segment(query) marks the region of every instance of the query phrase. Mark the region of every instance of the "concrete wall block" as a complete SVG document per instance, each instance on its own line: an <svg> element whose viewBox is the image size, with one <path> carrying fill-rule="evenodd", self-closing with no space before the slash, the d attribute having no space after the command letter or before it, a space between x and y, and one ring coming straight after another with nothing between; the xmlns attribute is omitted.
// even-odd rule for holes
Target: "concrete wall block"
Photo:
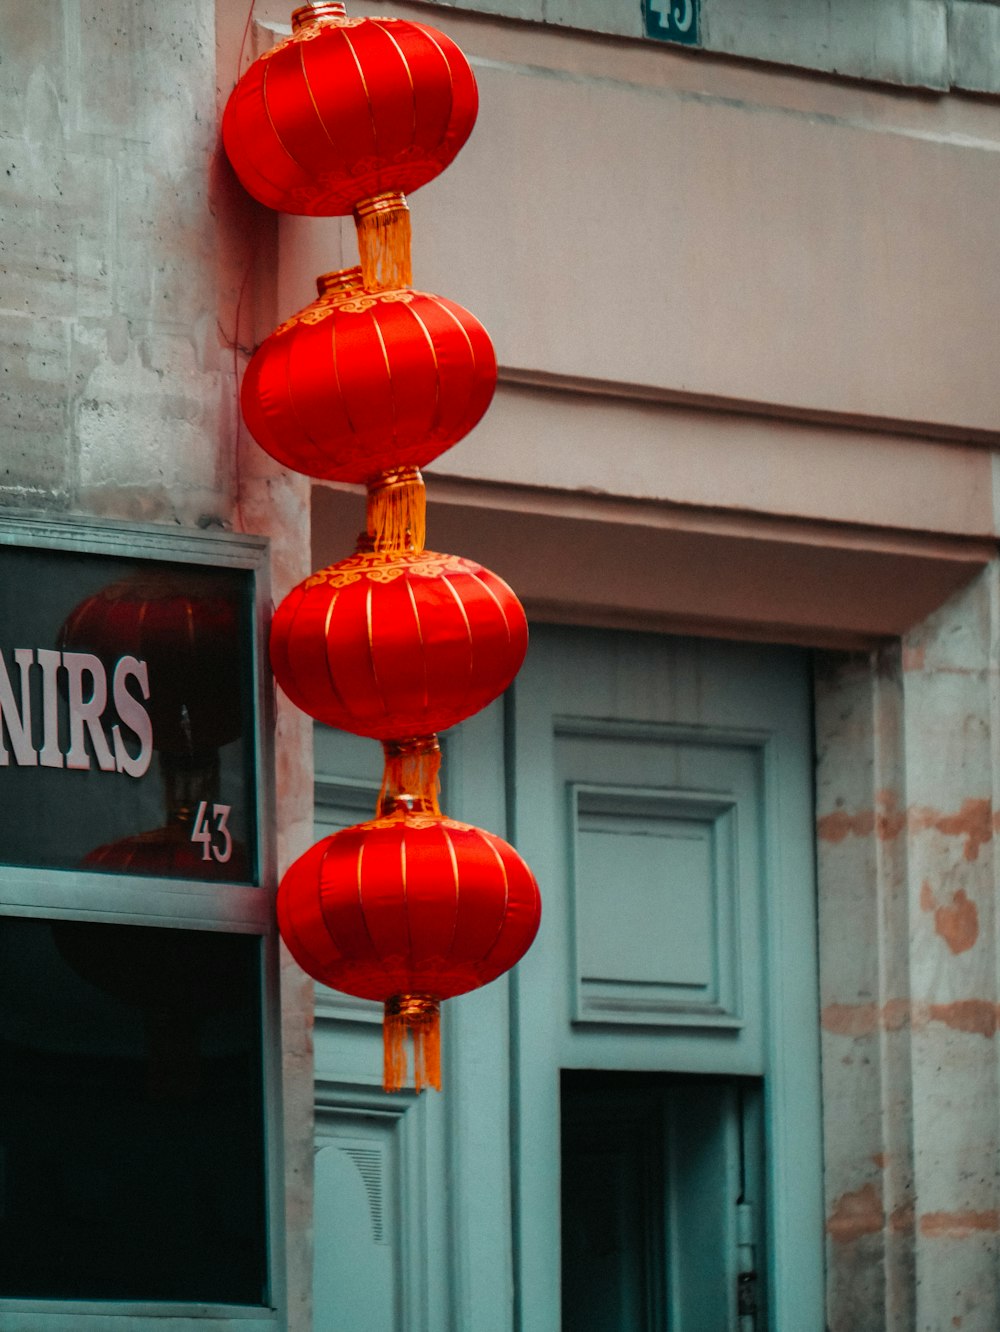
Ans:
<svg viewBox="0 0 1000 1332"><path fill-rule="evenodd" d="M181 174L172 174L140 148L129 146L123 153L117 169L118 198L115 279L115 308L130 318L175 329L188 326L206 311L214 311L217 236L207 207L207 161L197 162Z"/></svg>
<svg viewBox="0 0 1000 1332"><path fill-rule="evenodd" d="M1000 94L1000 8L988 0L951 0L948 16L949 28L949 72L952 86L972 91Z"/></svg>
<svg viewBox="0 0 1000 1332"><path fill-rule="evenodd" d="M0 46L0 122L6 134L38 140L49 137L54 130L60 130L66 107L67 80L65 54L66 2L61 0L42 5L32 0L6 0L3 12L3 40Z"/></svg>
<svg viewBox="0 0 1000 1332"><path fill-rule="evenodd" d="M944 89L948 87L949 67L947 12L949 0L834 0L702 0L702 46L710 51L897 84ZM621 0L473 0L453 7L628 36L643 36L640 0L625 5Z"/></svg>
<svg viewBox="0 0 1000 1332"><path fill-rule="evenodd" d="M916 1306L913 1320L908 1326L918 1332L949 1332L952 1328L966 1332L994 1332L998 1325L994 1304L997 1281L997 1268L992 1238L988 1232L975 1229L977 1217L967 1217L968 1225L958 1224L953 1232L918 1237L919 1253L926 1261L916 1287Z"/></svg>
<svg viewBox="0 0 1000 1332"><path fill-rule="evenodd" d="M113 182L108 162L97 157L63 150L59 146L0 138L0 250L6 270L3 305L9 309L54 316L110 312L110 286L108 260L112 247Z"/></svg>
<svg viewBox="0 0 1000 1332"><path fill-rule="evenodd" d="M641 5L638 0L628 4L615 3L609 4L607 0L543 0L543 15L546 22L621 36L640 37L644 35Z"/></svg>
<svg viewBox="0 0 1000 1332"><path fill-rule="evenodd" d="M1000 1185L996 1107L997 1054L995 1041L989 1031L959 1030L938 1016L917 1028L913 1040L913 1063L917 1085L914 1100L915 1147L914 1154L919 1203L917 1231L930 1238L941 1237L953 1224L940 1222L939 1217L946 1214L996 1212ZM991 1226L994 1237L998 1226Z"/></svg>
<svg viewBox="0 0 1000 1332"><path fill-rule="evenodd" d="M69 377L69 338L65 322L55 318L32 318L14 313L0 312L0 489L5 503L23 494L64 494L71 480L69 437L65 385Z"/></svg>
<svg viewBox="0 0 1000 1332"><path fill-rule="evenodd" d="M909 678L928 681L944 675L967 676L971 674L997 670L996 650L991 641L991 624L993 613L991 602L992 578L988 575L976 580L957 600L951 600L907 634L903 644L904 662Z"/></svg>
<svg viewBox="0 0 1000 1332"><path fill-rule="evenodd" d="M997 568L995 564L903 642L906 661L907 765L911 791L909 834L912 866L910 892L916 906L911 942L914 1035L912 1072L916 1186L917 1325L991 1328L1000 1323L1000 1298L995 1277L1000 1258L1000 1173L996 1162L1000 1129L997 1032L1000 1021L996 924L995 787L1000 771L997 766L996 641Z"/></svg>
<svg viewBox="0 0 1000 1332"><path fill-rule="evenodd" d="M215 43L212 7L185 0L165 4L152 0L80 0L70 38L74 66L75 126L79 132L120 141L132 140L148 144L150 157L164 157L166 165L177 167L189 161L192 153L210 148L215 137L214 65Z"/></svg>
<svg viewBox="0 0 1000 1332"><path fill-rule="evenodd" d="M912 1148L909 1097L910 1033L907 866L900 654L897 649L866 659L825 658L818 665L816 693L818 866L822 997L825 1179L828 1247L828 1315L831 1332L870 1332L912 1328Z"/></svg>
<svg viewBox="0 0 1000 1332"><path fill-rule="evenodd" d="M997 1283L998 1255L996 1069L993 1038L929 1028L915 1052L915 1066L927 1074L917 1079L914 1095L918 1209L915 1218L916 1329L932 1329L954 1327L990 1332L1000 1324L1000 1300ZM974 1076L975 1061L981 1064L981 1077Z"/></svg>
<svg viewBox="0 0 1000 1332"><path fill-rule="evenodd" d="M212 378L201 374L192 338L160 333L128 342L125 358L111 354L115 331L93 326L77 329L75 354L79 366L92 357L94 364L89 374L82 374L74 406L74 428L79 450L80 498L90 508L103 492L125 502L130 516L196 523L203 514L218 512L220 461L215 443L220 429L219 395L207 392ZM101 512L109 512L107 497L98 503ZM141 495L141 512L134 509Z"/></svg>
<svg viewBox="0 0 1000 1332"><path fill-rule="evenodd" d="M543 21L545 17L546 0L477 0L474 4L464 3L460 0L442 0L442 4L459 9L472 9L479 13L496 14L519 19Z"/></svg>
<svg viewBox="0 0 1000 1332"><path fill-rule="evenodd" d="M995 564L896 647L871 659L868 696L858 668L830 666L817 679L819 866L831 1330L993 1328L1000 1322L996 1273L1000 1258L1000 1099L998 1095L1000 992L997 956L993 794L1000 767L996 661L1000 578ZM858 1290L876 1296L884 1274L882 1303L867 1310L858 1303ZM844 901L855 906L849 932L836 910ZM874 1083L879 1082L881 1121L873 1114ZM874 870L864 854L866 840L874 846ZM873 1147L873 1125L881 1131L881 1145ZM865 744L865 718L870 718L871 743Z"/></svg>

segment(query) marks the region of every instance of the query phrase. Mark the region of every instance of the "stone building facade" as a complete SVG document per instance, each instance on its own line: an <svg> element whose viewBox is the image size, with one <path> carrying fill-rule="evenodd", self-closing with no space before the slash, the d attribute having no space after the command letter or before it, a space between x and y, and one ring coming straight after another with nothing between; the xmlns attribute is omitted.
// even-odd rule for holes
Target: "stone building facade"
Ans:
<svg viewBox="0 0 1000 1332"><path fill-rule="evenodd" d="M481 88L480 124L452 171L413 199L416 281L473 309L494 335L501 369L497 399L481 426L427 472L431 528L441 546L475 556L507 577L538 623L804 647L813 653L818 999L799 1019L821 1035L823 1217L815 1219L830 1332L986 1332L1000 1322L1000 992L996 870L1000 568L997 218L1000 214L1000 8L986 0L898 0L879 6L702 0L702 47L688 50L645 38L642 5L531 0L458 5L406 2L390 11L443 26L469 53ZM268 537L274 600L321 562L347 553L359 516L357 496L283 472L256 448L238 419L238 380L256 341L309 299L316 274L353 262L351 229L337 222L273 217L243 195L220 149L218 117L240 70L288 26L276 0L14 3L0 41L0 324L5 348L0 396L0 498L7 520L157 525L171 532L242 532ZM313 988L287 958L281 978L286 1254L282 1318L302 1332L311 1325L312 1247L327 1223L313 1211ZM401 1327L527 1330L558 1325L530 1304L513 1211L471 1220L498 1233L492 1257L460 1253L463 1282ZM277 854L282 867L311 843L314 811L313 732L305 718L278 699L275 750ZM56 1309L9 1313L11 1327L98 1326ZM820 1322L772 1296L778 1332L805 1332ZM484 1112L499 1138L514 1142L517 1121L503 1104ZM383 13L387 6L358 0L352 13Z"/></svg>

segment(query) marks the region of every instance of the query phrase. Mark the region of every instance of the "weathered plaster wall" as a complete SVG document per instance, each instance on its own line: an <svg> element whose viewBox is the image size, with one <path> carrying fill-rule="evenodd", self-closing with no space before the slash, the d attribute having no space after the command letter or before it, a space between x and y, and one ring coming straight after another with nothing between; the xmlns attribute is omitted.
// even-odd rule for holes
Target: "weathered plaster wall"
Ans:
<svg viewBox="0 0 1000 1332"><path fill-rule="evenodd" d="M876 81L938 89L957 88L986 91L1000 90L1000 18L995 0L812 0L701 0L701 45L705 50ZM425 0L431 7L446 6L635 38L644 37L643 8L639 0Z"/></svg>
<svg viewBox="0 0 1000 1332"><path fill-rule="evenodd" d="M209 199L215 132L214 34L210 10L189 0L164 4L84 1L39 5L16 0L5 7L0 64L1 251L6 272L0 323L4 342L3 407L4 450L0 494L5 503L36 504L126 517L208 525L228 519L234 489L230 437L232 360L218 332L217 236Z"/></svg>
<svg viewBox="0 0 1000 1332"><path fill-rule="evenodd" d="M977 581L892 648L871 658L827 659L817 684L818 829L830 1332L898 1330L989 1332L1000 1324L1000 1205L998 1057L1000 987L998 983L995 838L998 830L1000 568L995 561Z"/></svg>
<svg viewBox="0 0 1000 1332"><path fill-rule="evenodd" d="M218 146L218 110L236 78L245 5L221 6L218 54L215 7L195 0L6 0L0 44L0 506L195 527L251 531L272 537L272 587L279 598L308 568L308 484L273 467L239 429L235 381L255 332L274 313L276 220L246 199ZM311 1165L311 993L290 965L284 977L288 1207L290 1225L291 1327L305 1327L309 1288L307 1240ZM277 741L279 860L283 867L311 837L311 729L296 711L279 706Z"/></svg>

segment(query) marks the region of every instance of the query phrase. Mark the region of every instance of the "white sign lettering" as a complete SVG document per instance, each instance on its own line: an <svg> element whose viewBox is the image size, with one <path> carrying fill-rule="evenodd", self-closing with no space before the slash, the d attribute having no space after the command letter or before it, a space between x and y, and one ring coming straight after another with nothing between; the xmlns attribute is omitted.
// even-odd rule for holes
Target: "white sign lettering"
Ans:
<svg viewBox="0 0 1000 1332"><path fill-rule="evenodd" d="M100 658L85 652L61 652L45 649L15 648L12 656L19 675L19 705L4 656L0 651L0 766L16 765L26 767L38 766L87 770L92 766L90 747L101 771L124 773L139 779L149 768L153 750L152 724L144 704L150 697L147 663L126 655L115 664L110 695L119 721L111 727L111 744L103 726L108 699L108 678ZM33 739L31 678L35 666L41 671L42 746L37 750ZM69 747L65 755L59 745L59 670L64 672L68 708ZM135 755L129 749L138 745Z"/></svg>

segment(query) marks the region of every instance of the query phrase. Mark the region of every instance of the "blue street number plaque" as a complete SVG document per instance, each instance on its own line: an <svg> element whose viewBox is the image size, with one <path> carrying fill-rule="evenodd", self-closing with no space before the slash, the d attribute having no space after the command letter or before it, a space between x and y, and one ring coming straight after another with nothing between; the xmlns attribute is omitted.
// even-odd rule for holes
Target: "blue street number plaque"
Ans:
<svg viewBox="0 0 1000 1332"><path fill-rule="evenodd" d="M645 33L647 37L662 41L697 46L701 44L700 29L700 0L642 0Z"/></svg>

